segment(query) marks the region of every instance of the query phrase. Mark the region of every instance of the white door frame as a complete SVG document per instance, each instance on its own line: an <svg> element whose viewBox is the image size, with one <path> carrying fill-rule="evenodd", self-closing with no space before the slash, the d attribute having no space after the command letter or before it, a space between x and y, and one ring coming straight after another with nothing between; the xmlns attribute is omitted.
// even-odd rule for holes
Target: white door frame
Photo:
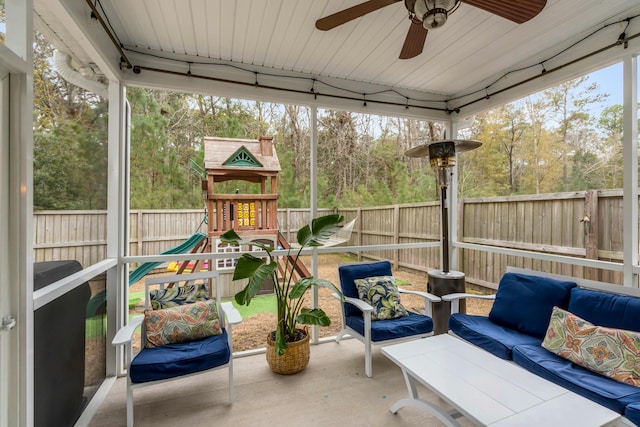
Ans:
<svg viewBox="0 0 640 427"><path fill-rule="evenodd" d="M0 326L4 317L15 319L15 327L0 333L0 427L31 426L34 420L33 395L33 205L32 197L33 172L33 0L5 2L6 31L5 44L0 45L0 76L2 80L0 122L0 208L1 216L0 236Z"/></svg>
<svg viewBox="0 0 640 427"><path fill-rule="evenodd" d="M32 113L33 109L31 76L12 67L16 57L6 56L7 49L0 52L0 219L0 307L0 427L26 426L33 425L33 283L32 202L31 198L32 178Z"/></svg>
<svg viewBox="0 0 640 427"><path fill-rule="evenodd" d="M7 220L0 221L0 272L0 328L0 375L0 426L9 426L11 408L16 406L16 401L10 401L11 395L9 391L16 385L15 368L11 362L12 349L17 348L18 344L16 339L17 335L13 330L13 325L6 325L2 327L2 319L10 321L15 319L16 313L12 310L15 306L9 287L9 256L7 248L9 248L9 225ZM9 214L9 126L9 72L0 62L0 218L8 218Z"/></svg>

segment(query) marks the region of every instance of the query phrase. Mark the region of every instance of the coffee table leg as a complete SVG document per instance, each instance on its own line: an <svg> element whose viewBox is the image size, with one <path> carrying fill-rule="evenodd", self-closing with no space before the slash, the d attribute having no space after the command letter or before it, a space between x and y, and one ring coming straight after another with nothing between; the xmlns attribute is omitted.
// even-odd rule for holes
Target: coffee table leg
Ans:
<svg viewBox="0 0 640 427"><path fill-rule="evenodd" d="M449 412L438 406L430 402L420 399L417 391L415 379L403 369L402 370L403 374L408 391L410 397L401 399L391 406L390 411L395 414L403 407L411 406L425 410L431 413L435 416L447 427L461 427L449 413Z"/></svg>

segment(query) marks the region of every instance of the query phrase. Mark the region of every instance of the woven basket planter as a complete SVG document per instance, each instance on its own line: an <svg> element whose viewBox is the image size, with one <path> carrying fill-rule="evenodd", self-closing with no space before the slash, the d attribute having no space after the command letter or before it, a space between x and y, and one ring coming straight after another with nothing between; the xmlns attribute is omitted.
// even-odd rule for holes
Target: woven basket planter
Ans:
<svg viewBox="0 0 640 427"><path fill-rule="evenodd" d="M309 334L305 332L305 338L301 340L287 343L287 349L284 355L277 355L275 348L275 343L272 339L272 332L267 335L267 346L266 353L267 361L272 371L279 374L288 375L294 374L300 372L308 365L310 354Z"/></svg>

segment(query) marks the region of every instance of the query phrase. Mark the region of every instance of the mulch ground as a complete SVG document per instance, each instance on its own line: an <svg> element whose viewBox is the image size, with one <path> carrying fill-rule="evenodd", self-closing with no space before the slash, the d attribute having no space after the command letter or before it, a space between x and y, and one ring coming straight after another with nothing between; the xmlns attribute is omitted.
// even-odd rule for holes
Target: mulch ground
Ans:
<svg viewBox="0 0 640 427"><path fill-rule="evenodd" d="M262 313L243 319L242 323L233 327L233 346L235 352L261 348L265 347L267 334L273 330L276 322L276 314ZM318 289L318 306L324 310L331 320L331 326L319 328L319 337L329 337L337 335L341 328L341 318L339 301L331 296L332 292L327 289ZM319 256L318 276L339 286L337 266L350 261L355 262L355 259L351 260L343 255L335 254ZM427 285L427 279L425 274L420 275L404 271L394 271L394 277L405 281L411 285L400 285L411 290L426 291ZM471 299L467 301L467 313L481 315L487 315L491 309L492 301ZM401 298L402 304L409 310L417 312L424 310L424 301L421 297L403 294ZM131 291L144 290L144 282L141 281L132 286ZM134 310L140 312L145 308L142 300ZM311 296L307 294L305 306L311 307ZM305 259L305 264L310 267L310 259Z"/></svg>

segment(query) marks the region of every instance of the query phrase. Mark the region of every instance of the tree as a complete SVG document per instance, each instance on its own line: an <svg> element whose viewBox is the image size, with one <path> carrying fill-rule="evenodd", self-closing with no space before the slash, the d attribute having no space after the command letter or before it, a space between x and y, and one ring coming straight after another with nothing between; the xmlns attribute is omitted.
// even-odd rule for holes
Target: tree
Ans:
<svg viewBox="0 0 640 427"><path fill-rule="evenodd" d="M354 114L346 111L327 110L319 117L318 144L318 168L328 175L333 178L333 185L331 189L331 195L325 192L320 195L326 199L331 196L339 200L342 196L346 188L362 183L362 167L367 167L361 160L363 152L358 143L358 138Z"/></svg>
<svg viewBox="0 0 640 427"><path fill-rule="evenodd" d="M578 149L573 153L572 164L572 168L570 177L569 186L573 191L582 190L598 189L607 188L606 177L601 174L593 173L603 170L602 163L594 153L582 149Z"/></svg>
<svg viewBox="0 0 640 427"><path fill-rule="evenodd" d="M280 189L279 206L295 208L309 206L310 170L310 145L309 110L304 107L292 105L284 105L282 115L279 121L279 129L276 147L282 169L280 176Z"/></svg>
<svg viewBox="0 0 640 427"><path fill-rule="evenodd" d="M98 96L68 83L58 75L52 67L49 59L53 54L53 47L49 45L41 34L36 32L34 48L34 206L35 210L52 209L106 209L107 133L107 102Z"/></svg>
<svg viewBox="0 0 640 427"><path fill-rule="evenodd" d="M605 134L600 147L601 153L606 160L608 172L606 179L607 184L612 188L622 187L623 151L623 107L620 105L614 105L607 108L602 112L599 120L599 124Z"/></svg>
<svg viewBox="0 0 640 427"><path fill-rule="evenodd" d="M525 146L531 134L530 125L526 123L522 110L517 108L515 104L508 104L477 117L477 128L475 137L484 143L481 149L467 153L459 157L466 170L470 172L472 176L482 176L482 179L468 182L465 175L461 175L464 179L458 178L465 195L474 194L483 196L517 194L520 190L525 169L522 157L526 151Z"/></svg>
<svg viewBox="0 0 640 427"><path fill-rule="evenodd" d="M477 116L471 131L472 136L484 142L481 149L461 156L459 180L461 194L481 196L516 194L525 194L583 189L602 183L601 170L604 164L598 150L600 137L594 128L594 121L588 111L588 106L602 101L607 95L599 93L596 85L586 85L587 77L562 84L543 93L500 107Z"/></svg>
<svg viewBox="0 0 640 427"><path fill-rule="evenodd" d="M560 153L562 165L562 185L560 191L569 191L570 151L575 150L580 150L584 153L591 139L587 137L589 127L593 124L593 119L586 110L589 105L602 102L608 95L597 92L598 86L595 82L586 86L589 76L584 76L573 80L567 81L545 91L544 96L552 111L556 116L554 120L558 125L556 132L558 139L555 145ZM579 159L586 160L584 156Z"/></svg>

